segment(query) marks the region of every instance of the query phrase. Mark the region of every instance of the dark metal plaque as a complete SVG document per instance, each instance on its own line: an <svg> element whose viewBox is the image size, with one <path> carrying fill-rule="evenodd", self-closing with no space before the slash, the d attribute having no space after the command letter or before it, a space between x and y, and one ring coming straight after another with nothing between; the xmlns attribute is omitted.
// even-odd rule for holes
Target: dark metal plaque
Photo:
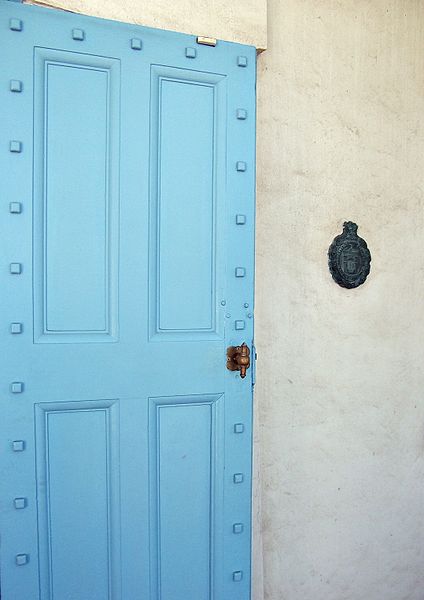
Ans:
<svg viewBox="0 0 424 600"><path fill-rule="evenodd" d="M343 233L335 237L328 251L329 267L333 279L341 286L348 289L355 288L364 283L370 271L371 255L366 243L362 238L357 235L358 225L350 221L344 223L343 229Z"/></svg>

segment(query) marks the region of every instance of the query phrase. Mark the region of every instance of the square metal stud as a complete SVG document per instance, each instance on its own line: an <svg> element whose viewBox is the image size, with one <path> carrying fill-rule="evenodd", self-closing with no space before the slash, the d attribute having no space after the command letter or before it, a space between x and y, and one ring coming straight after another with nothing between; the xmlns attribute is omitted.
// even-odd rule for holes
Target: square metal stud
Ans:
<svg viewBox="0 0 424 600"><path fill-rule="evenodd" d="M246 171L247 167L246 163L242 161L238 161L236 164L236 167L237 171L242 172Z"/></svg>
<svg viewBox="0 0 424 600"><path fill-rule="evenodd" d="M21 274L22 272L22 267L21 263L11 263L10 266L10 273L13 274Z"/></svg>
<svg viewBox="0 0 424 600"><path fill-rule="evenodd" d="M80 29L73 29L72 32L72 38L77 41L83 41L85 38L85 34L84 30Z"/></svg>
<svg viewBox="0 0 424 600"><path fill-rule="evenodd" d="M246 215L242 214L237 214L236 217L236 224L239 225L244 225L246 222Z"/></svg>
<svg viewBox="0 0 424 600"><path fill-rule="evenodd" d="M132 38L131 41L131 48L138 51L142 50L142 40L138 38Z"/></svg>
<svg viewBox="0 0 424 600"><path fill-rule="evenodd" d="M11 202L9 205L9 209L10 213L15 214L20 214L22 211L22 204L18 202Z"/></svg>
<svg viewBox="0 0 424 600"><path fill-rule="evenodd" d="M241 571L236 571L234 572L233 573L233 580L234 582L238 582L242 581L243 577L243 572Z"/></svg>
<svg viewBox="0 0 424 600"><path fill-rule="evenodd" d="M197 50L194 48L190 47L186 47L185 52L186 57L188 58L192 58L192 59L196 58L197 54Z"/></svg>
<svg viewBox="0 0 424 600"><path fill-rule="evenodd" d="M11 393L16 394L18 394L23 393L24 389L24 384L21 382L12 382L10 387Z"/></svg>
<svg viewBox="0 0 424 600"><path fill-rule="evenodd" d="M246 120L247 118L247 111L244 109L237 109L236 115L238 120Z"/></svg>
<svg viewBox="0 0 424 600"><path fill-rule="evenodd" d="M27 502L26 498L15 498L14 501L14 508L18 510L25 509L27 505Z"/></svg>
<svg viewBox="0 0 424 600"><path fill-rule="evenodd" d="M15 452L21 452L25 450L25 442L22 440L12 441L12 450Z"/></svg>
<svg viewBox="0 0 424 600"><path fill-rule="evenodd" d="M21 334L23 330L23 326L22 323L15 322L10 324L10 333L13 334Z"/></svg>
<svg viewBox="0 0 424 600"><path fill-rule="evenodd" d="M29 555L25 554L18 554L20 555L16 555L15 562L16 560L16 565L21 566L26 565L29 561Z"/></svg>
<svg viewBox="0 0 424 600"><path fill-rule="evenodd" d="M239 484L243 482L244 480L244 475L241 473L237 473L233 475L233 480L235 484Z"/></svg>
<svg viewBox="0 0 424 600"><path fill-rule="evenodd" d="M237 267L235 270L235 275L237 278L241 278L245 277L246 273L246 269L243 267Z"/></svg>
<svg viewBox="0 0 424 600"><path fill-rule="evenodd" d="M245 321L243 320L236 320L235 323L235 329L238 330L244 330L245 328Z"/></svg>
<svg viewBox="0 0 424 600"><path fill-rule="evenodd" d="M241 523L235 523L233 526L233 533L236 534L241 534L244 530L244 525Z"/></svg>
<svg viewBox="0 0 424 600"><path fill-rule="evenodd" d="M9 146L10 152L15 153L21 153L22 151L22 142L14 140L11 140Z"/></svg>
<svg viewBox="0 0 424 600"><path fill-rule="evenodd" d="M22 92L23 89L23 85L22 81L18 80L10 80L10 91L19 93Z"/></svg>
<svg viewBox="0 0 424 600"><path fill-rule="evenodd" d="M248 60L246 56L238 56L237 61L237 65L240 67L247 67L248 64Z"/></svg>
<svg viewBox="0 0 424 600"><path fill-rule="evenodd" d="M239 434L243 433L245 428L244 429L244 424L240 423L236 423L234 426L234 433Z"/></svg>
<svg viewBox="0 0 424 600"><path fill-rule="evenodd" d="M22 31L23 29L23 21L19 19L13 18L11 18L9 22L9 26L12 31Z"/></svg>

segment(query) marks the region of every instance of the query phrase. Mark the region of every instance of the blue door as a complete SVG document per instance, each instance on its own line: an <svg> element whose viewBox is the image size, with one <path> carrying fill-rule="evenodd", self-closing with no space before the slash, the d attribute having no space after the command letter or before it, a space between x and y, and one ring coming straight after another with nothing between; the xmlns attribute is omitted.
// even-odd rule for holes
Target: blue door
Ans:
<svg viewBox="0 0 424 600"><path fill-rule="evenodd" d="M250 589L251 444L253 367L248 365L253 336L255 125L255 48L219 41L215 47L201 44L192 36L122 24L0 0L0 43L2 62L0 85L1 175L0 218L0 438L1 600L249 600Z"/></svg>

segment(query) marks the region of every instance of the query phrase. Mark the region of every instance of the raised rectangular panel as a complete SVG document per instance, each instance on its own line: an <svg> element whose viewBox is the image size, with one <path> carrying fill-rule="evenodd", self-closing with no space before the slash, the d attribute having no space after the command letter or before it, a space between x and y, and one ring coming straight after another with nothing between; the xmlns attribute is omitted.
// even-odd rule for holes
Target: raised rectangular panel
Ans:
<svg viewBox="0 0 424 600"><path fill-rule="evenodd" d="M117 401L86 401L88 402L44 403L36 405L36 431L38 499L39 552L41 589L48 591L42 600L52 600L68 598L75 600L120 600L119 547L119 471L118 448L119 414Z"/></svg>
<svg viewBox="0 0 424 600"><path fill-rule="evenodd" d="M225 157L226 81L225 76L153 65L151 73L151 185L150 287L151 337L162 339L208 339L222 336L217 316L217 290L220 284L217 275L221 270L220 244L217 239L221 226L225 201Z"/></svg>
<svg viewBox="0 0 424 600"><path fill-rule="evenodd" d="M216 453L220 445L222 410L222 395L200 397L196 396L150 399L150 487L152 531L156 532L156 538L152 538L152 556L158 560L152 566L152 600L185 600L192 598L198 600L214 600L217 549L213 531L219 536L220 526L219 521L222 511L220 503L221 487L217 475L224 468L220 461L224 458Z"/></svg>
<svg viewBox="0 0 424 600"><path fill-rule="evenodd" d="M35 48L35 85L34 89L35 119L34 145L35 161L34 183L35 187L34 208L34 298L35 342L115 341L117 334L118 236L119 202L118 191L119 163L119 126L120 62L115 59L55 50Z"/></svg>

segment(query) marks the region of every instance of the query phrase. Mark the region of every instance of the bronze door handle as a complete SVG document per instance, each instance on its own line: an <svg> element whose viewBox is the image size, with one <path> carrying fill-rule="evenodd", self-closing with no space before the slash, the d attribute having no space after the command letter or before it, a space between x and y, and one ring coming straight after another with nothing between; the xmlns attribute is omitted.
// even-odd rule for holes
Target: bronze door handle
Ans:
<svg viewBox="0 0 424 600"><path fill-rule="evenodd" d="M244 341L243 344L239 346L231 346L227 348L227 369L231 371L240 371L240 377L245 379L247 370L250 366L250 349Z"/></svg>

